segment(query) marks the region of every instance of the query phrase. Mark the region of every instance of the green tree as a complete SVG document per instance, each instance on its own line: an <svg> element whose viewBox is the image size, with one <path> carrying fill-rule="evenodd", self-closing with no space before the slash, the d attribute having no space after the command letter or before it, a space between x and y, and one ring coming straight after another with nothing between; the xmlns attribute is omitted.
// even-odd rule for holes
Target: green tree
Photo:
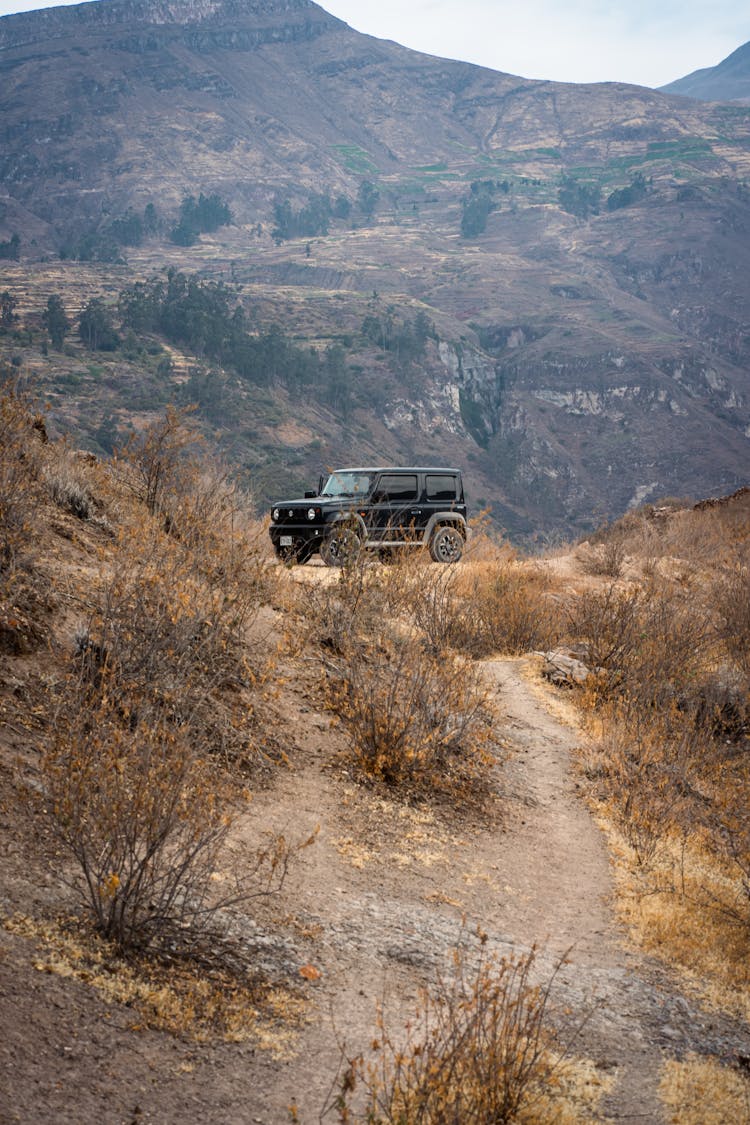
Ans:
<svg viewBox="0 0 750 1125"><path fill-rule="evenodd" d="M52 346L59 350L62 348L65 336L70 326L70 322L67 318L61 297L57 294L53 294L48 298L47 305L42 317L42 321L48 333Z"/></svg>
<svg viewBox="0 0 750 1125"><path fill-rule="evenodd" d="M20 256L20 239L18 234L14 233L9 241L0 242L0 259L13 260L18 260Z"/></svg>
<svg viewBox="0 0 750 1125"><path fill-rule="evenodd" d="M143 220L144 231L146 235L152 235L156 233L159 227L159 220L157 211L153 203L149 202L144 209Z"/></svg>
<svg viewBox="0 0 750 1125"><path fill-rule="evenodd" d="M627 187L613 191L607 200L607 210L614 211L629 206L640 201L646 196L648 189L645 178L642 173L637 173Z"/></svg>
<svg viewBox="0 0 750 1125"><path fill-rule="evenodd" d="M375 184L368 180L364 180L360 185L358 192L357 201L359 209L363 215L368 221L372 219L380 198L380 193Z"/></svg>
<svg viewBox="0 0 750 1125"><path fill-rule="evenodd" d="M462 201L461 233L464 238L474 238L485 232L489 215L497 208L493 197L496 190L495 181L476 181L471 184L469 195Z"/></svg>
<svg viewBox="0 0 750 1125"><path fill-rule="evenodd" d="M4 329L10 328L13 322L16 318L15 311L17 304L17 298L6 289L0 295L0 326Z"/></svg>
<svg viewBox="0 0 750 1125"><path fill-rule="evenodd" d="M181 204L179 220L169 235L175 244L188 246L193 244L201 233L210 233L232 222L232 216L229 207L216 192L206 197L202 192L197 199L191 195L184 198Z"/></svg>
<svg viewBox="0 0 750 1125"><path fill-rule="evenodd" d="M111 312L100 298L91 298L79 317L78 330L79 336L85 346L92 350L113 351L118 345L119 339L115 330Z"/></svg>
<svg viewBox="0 0 750 1125"><path fill-rule="evenodd" d="M601 196L601 188L597 185L580 183L570 176L564 176L558 193L558 200L563 210L585 220L591 214L598 214Z"/></svg>
<svg viewBox="0 0 750 1125"><path fill-rule="evenodd" d="M351 201L345 195L341 194L335 200L332 207L332 213L334 217L341 219L348 219L351 213L352 207Z"/></svg>

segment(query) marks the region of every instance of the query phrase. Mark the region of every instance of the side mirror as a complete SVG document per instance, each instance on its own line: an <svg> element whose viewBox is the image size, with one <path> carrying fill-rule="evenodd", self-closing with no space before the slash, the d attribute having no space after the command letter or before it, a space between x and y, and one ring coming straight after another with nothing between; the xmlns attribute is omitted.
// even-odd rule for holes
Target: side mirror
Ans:
<svg viewBox="0 0 750 1125"><path fill-rule="evenodd" d="M304 494L304 499L309 499L316 498L319 494L319 492L317 493L313 490L306 490Z"/></svg>

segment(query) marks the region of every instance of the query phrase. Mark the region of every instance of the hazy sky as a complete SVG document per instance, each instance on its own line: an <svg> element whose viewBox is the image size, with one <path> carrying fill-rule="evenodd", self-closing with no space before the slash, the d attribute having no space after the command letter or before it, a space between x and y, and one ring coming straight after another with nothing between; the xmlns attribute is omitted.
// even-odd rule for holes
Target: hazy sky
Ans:
<svg viewBox="0 0 750 1125"><path fill-rule="evenodd" d="M358 30L432 54L462 59L526 77L578 82L617 80L652 86L662 85L702 67L713 66L750 38L750 2L744 0L620 0L453 0L324 0L322 6ZM37 0L0 0L0 15L47 6Z"/></svg>

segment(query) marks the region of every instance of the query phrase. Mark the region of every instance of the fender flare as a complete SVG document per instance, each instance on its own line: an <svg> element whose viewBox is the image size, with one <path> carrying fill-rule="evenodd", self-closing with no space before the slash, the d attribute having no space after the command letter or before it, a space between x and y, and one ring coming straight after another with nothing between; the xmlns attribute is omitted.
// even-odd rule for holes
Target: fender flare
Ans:
<svg viewBox="0 0 750 1125"><path fill-rule="evenodd" d="M435 513L431 516L424 534L423 542L428 544L437 526L451 524L457 526L466 541L468 537L469 529L465 519L461 514L448 510L449 511Z"/></svg>
<svg viewBox="0 0 750 1125"><path fill-rule="evenodd" d="M361 516L356 511L350 511L346 512L337 512L331 521L326 523L323 534L324 537L330 534L338 525L343 523L356 525L357 533L363 543L368 539L366 526Z"/></svg>

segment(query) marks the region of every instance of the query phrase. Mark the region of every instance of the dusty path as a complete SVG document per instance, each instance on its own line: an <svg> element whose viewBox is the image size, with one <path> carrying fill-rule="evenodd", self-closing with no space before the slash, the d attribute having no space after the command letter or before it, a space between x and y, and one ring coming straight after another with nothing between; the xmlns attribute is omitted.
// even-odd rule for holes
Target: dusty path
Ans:
<svg viewBox="0 0 750 1125"><path fill-rule="evenodd" d="M554 715L554 691L528 678L522 660L498 659L486 662L486 672L497 696L504 732L516 751L502 772L504 822L498 826L477 823L448 831L427 814L390 804L352 785L334 786L316 764L326 757L327 724L320 720L321 746L302 771L290 774L272 794L279 825L292 809L305 828L315 817L321 825L320 839L286 893L302 929L318 934L306 953L323 970L317 993L319 1018L303 1035L296 1061L289 1066L293 1088L305 1091L304 1105L319 1106L338 1054L330 1029L331 1015L350 1050L367 1043L372 1033L375 1000L385 996L396 1026L411 1013L417 988L447 956L473 924L480 924L500 954L540 946L541 973L550 975L558 958L568 951L568 961L555 980L555 1000L585 1022L572 1052L590 1057L613 1089L600 1108L606 1120L662 1121L657 1090L662 1061L690 1049L720 1055L750 1042L737 1025L702 1014L659 966L627 948L611 908L612 881L605 843L582 798L570 762L579 733ZM258 1120L279 1122L280 1103L272 1098ZM301 1112L301 1121L317 1120Z"/></svg>

